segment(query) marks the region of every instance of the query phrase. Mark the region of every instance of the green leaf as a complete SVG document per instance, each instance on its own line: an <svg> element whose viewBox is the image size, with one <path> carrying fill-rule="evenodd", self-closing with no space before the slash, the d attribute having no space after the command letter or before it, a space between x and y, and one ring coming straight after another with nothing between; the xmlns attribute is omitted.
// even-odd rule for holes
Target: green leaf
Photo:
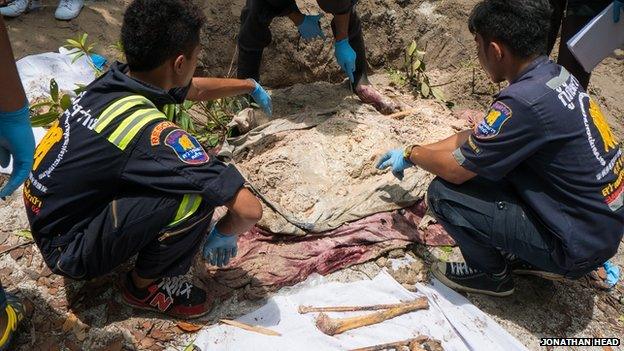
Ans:
<svg viewBox="0 0 624 351"><path fill-rule="evenodd" d="M24 238L29 240L33 240L33 237L31 231L27 229L22 229L15 232L15 234L16 236Z"/></svg>
<svg viewBox="0 0 624 351"><path fill-rule="evenodd" d="M218 145L220 141L220 138L218 134L212 134L208 137L207 142L210 147L214 147Z"/></svg>
<svg viewBox="0 0 624 351"><path fill-rule="evenodd" d="M80 43L77 41L73 39L67 39L66 42L70 45L66 45L69 46L71 48L78 48L80 47Z"/></svg>
<svg viewBox="0 0 624 351"><path fill-rule="evenodd" d="M410 57L413 55L417 48L417 44L415 40L413 40L408 47L406 52L408 57Z"/></svg>
<svg viewBox="0 0 624 351"><path fill-rule="evenodd" d="M30 106L30 110L33 111L43 107L49 107L55 104L51 101L44 101Z"/></svg>
<svg viewBox="0 0 624 351"><path fill-rule="evenodd" d="M444 95L440 89L433 87L435 88L431 88L431 92L435 99L439 100L440 101L445 102L446 100L444 96Z"/></svg>
<svg viewBox="0 0 624 351"><path fill-rule="evenodd" d="M452 253L453 249L453 247L451 246L439 246L440 250L444 252L449 254Z"/></svg>
<svg viewBox="0 0 624 351"><path fill-rule="evenodd" d="M74 93L79 94L85 91L86 89L86 85L77 83L74 84L78 87L72 91L74 91Z"/></svg>
<svg viewBox="0 0 624 351"><path fill-rule="evenodd" d="M417 55L418 59L423 60L424 56L427 53L424 51L417 50L416 53L416 57Z"/></svg>
<svg viewBox="0 0 624 351"><path fill-rule="evenodd" d="M88 35L87 33L83 33L82 37L81 38L80 43L83 45L81 46L86 46L86 43Z"/></svg>
<svg viewBox="0 0 624 351"><path fill-rule="evenodd" d="M194 105L195 104L194 102L189 100L185 100L183 104L182 103L183 108L187 110L191 109Z"/></svg>
<svg viewBox="0 0 624 351"><path fill-rule="evenodd" d="M32 116L30 122L31 120L31 125L34 127L43 127L55 121L60 115L61 114L57 111L49 111L49 112Z"/></svg>
<svg viewBox="0 0 624 351"><path fill-rule="evenodd" d="M424 82L422 83L421 84L421 94L424 98L428 98L430 94L430 89L429 85L425 82Z"/></svg>
<svg viewBox="0 0 624 351"><path fill-rule="evenodd" d="M59 90L57 82L56 83L55 79L51 79L50 81L50 85L49 86L51 99L55 102L58 103L59 99Z"/></svg>
<svg viewBox="0 0 624 351"><path fill-rule="evenodd" d="M63 95L60 101L60 105L63 110L66 110L70 108L72 103L71 98L69 95L65 94L66 95Z"/></svg>
<svg viewBox="0 0 624 351"><path fill-rule="evenodd" d="M413 71L417 71L421 66L422 65L422 61L421 61L417 59L413 62L412 67Z"/></svg>
<svg viewBox="0 0 624 351"><path fill-rule="evenodd" d="M74 63L80 58L84 56L84 54L85 53L82 52L78 53L73 57L71 62L72 64Z"/></svg>

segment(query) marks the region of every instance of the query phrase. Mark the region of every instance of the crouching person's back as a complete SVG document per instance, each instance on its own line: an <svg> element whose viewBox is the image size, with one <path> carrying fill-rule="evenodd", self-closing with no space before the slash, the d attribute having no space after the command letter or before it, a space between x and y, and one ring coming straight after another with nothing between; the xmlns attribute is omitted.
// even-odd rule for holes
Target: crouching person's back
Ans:
<svg viewBox="0 0 624 351"><path fill-rule="evenodd" d="M33 234L47 264L54 273L76 279L89 279L103 275L137 255L134 269L122 278L123 300L134 307L154 310L184 318L198 317L211 310L205 292L180 276L186 274L199 247L207 235L203 253L211 264L223 266L236 254L236 238L258 221L263 213L260 203L244 186L243 178L234 166L225 164L208 155L196 139L168 120L161 111L169 105L181 103L193 93L192 81L199 51L199 33L204 20L200 10L190 2L179 0L137 0L130 5L124 17L122 40L129 65L117 63L76 98L71 106L51 128L37 148L32 172L24 187L24 198ZM213 208L225 205L229 213L210 229Z"/></svg>

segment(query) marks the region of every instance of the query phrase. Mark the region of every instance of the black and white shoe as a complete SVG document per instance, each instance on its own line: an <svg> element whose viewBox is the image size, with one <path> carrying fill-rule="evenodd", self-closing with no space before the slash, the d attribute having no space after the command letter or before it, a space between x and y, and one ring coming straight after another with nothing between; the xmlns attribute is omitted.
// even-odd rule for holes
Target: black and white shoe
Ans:
<svg viewBox="0 0 624 351"><path fill-rule="evenodd" d="M445 285L455 290L460 291L484 294L501 297L511 295L514 291L514 285L512 276L508 270L498 275L486 273L471 267L462 262L439 262L433 265L431 271L433 275Z"/></svg>
<svg viewBox="0 0 624 351"><path fill-rule="evenodd" d="M542 270L535 266L523 260L516 256L511 254L505 253L504 256L508 264L511 269L512 273L520 275L530 275L540 277L549 280L556 281L560 281L565 280L565 277L562 275Z"/></svg>

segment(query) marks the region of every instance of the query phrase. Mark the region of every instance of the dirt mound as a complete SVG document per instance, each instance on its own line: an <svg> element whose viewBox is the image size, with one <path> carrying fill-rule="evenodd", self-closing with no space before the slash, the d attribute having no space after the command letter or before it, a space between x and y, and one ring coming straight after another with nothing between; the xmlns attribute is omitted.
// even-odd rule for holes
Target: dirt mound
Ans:
<svg viewBox="0 0 624 351"><path fill-rule="evenodd" d="M340 84L317 82L274 91L275 113L270 122L253 129L249 134L230 141L230 146L235 146L234 157L237 165L261 194L271 203L259 225L275 233L293 234L318 233L334 229L347 222L351 222L374 214L412 205L423 198L432 175L419 168L409 169L401 182L387 172L378 171L375 167L381 155L388 150L413 143L430 143L448 136L457 130L465 127L464 122L455 118L443 104L432 100L414 100L410 95L404 96L387 86L386 94L393 95L414 113L401 118L394 118L380 114L368 105L363 104L349 94L343 96L340 92L349 92ZM387 84L384 76L372 76L380 88ZM287 113L293 106L297 107L293 113Z"/></svg>

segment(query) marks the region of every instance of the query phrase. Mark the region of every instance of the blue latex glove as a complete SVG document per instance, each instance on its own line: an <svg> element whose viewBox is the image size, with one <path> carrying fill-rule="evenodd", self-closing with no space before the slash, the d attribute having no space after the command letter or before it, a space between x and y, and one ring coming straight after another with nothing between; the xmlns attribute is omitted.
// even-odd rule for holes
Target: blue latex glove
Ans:
<svg viewBox="0 0 624 351"><path fill-rule="evenodd" d="M255 88L250 94L254 100L263 110L268 116L272 116L272 102L271 98L261 85L253 79L251 79L255 84Z"/></svg>
<svg viewBox="0 0 624 351"><path fill-rule="evenodd" d="M90 55L91 60L95 67L101 70L103 69L107 61L108 60L104 57L100 55L93 53Z"/></svg>
<svg viewBox="0 0 624 351"><path fill-rule="evenodd" d="M310 40L314 39L318 37L324 39L325 37L323 32L320 26L320 19L324 15L321 14L317 15L305 15L302 23L298 27L299 32L301 37L305 40Z"/></svg>
<svg viewBox="0 0 624 351"><path fill-rule="evenodd" d="M624 10L624 0L614 0L613 5L613 15L614 21L615 23L619 22L620 18L620 13L621 15L622 10Z"/></svg>
<svg viewBox="0 0 624 351"><path fill-rule="evenodd" d="M0 191L0 198L6 197L12 194L22 183L28 176L32 168L35 145L35 141L30 122L28 102L22 108L14 112L0 112L0 164L4 167L8 166L9 160L9 155L13 155L13 170L9 180L6 184Z"/></svg>
<svg viewBox="0 0 624 351"><path fill-rule="evenodd" d="M611 288L615 286L619 280L620 276L620 268L609 261L606 261L603 266L607 275L605 282L610 288Z"/></svg>
<svg viewBox="0 0 624 351"><path fill-rule="evenodd" d="M392 172L394 176L400 180L402 180L404 176L404 170L414 165L404 157L404 149L393 149L382 156L378 163L376 167L377 169L382 170L392 166Z"/></svg>
<svg viewBox="0 0 624 351"><path fill-rule="evenodd" d="M215 225L208 236L204 245L203 254L204 259L208 260L211 265L215 265L219 267L225 266L229 263L230 259L237 255L237 235L226 235L219 232Z"/></svg>
<svg viewBox="0 0 624 351"><path fill-rule="evenodd" d="M354 75L356 64L356 54L350 45L347 39L343 39L335 43L335 56L339 65L342 69L347 75L352 83L354 82Z"/></svg>

